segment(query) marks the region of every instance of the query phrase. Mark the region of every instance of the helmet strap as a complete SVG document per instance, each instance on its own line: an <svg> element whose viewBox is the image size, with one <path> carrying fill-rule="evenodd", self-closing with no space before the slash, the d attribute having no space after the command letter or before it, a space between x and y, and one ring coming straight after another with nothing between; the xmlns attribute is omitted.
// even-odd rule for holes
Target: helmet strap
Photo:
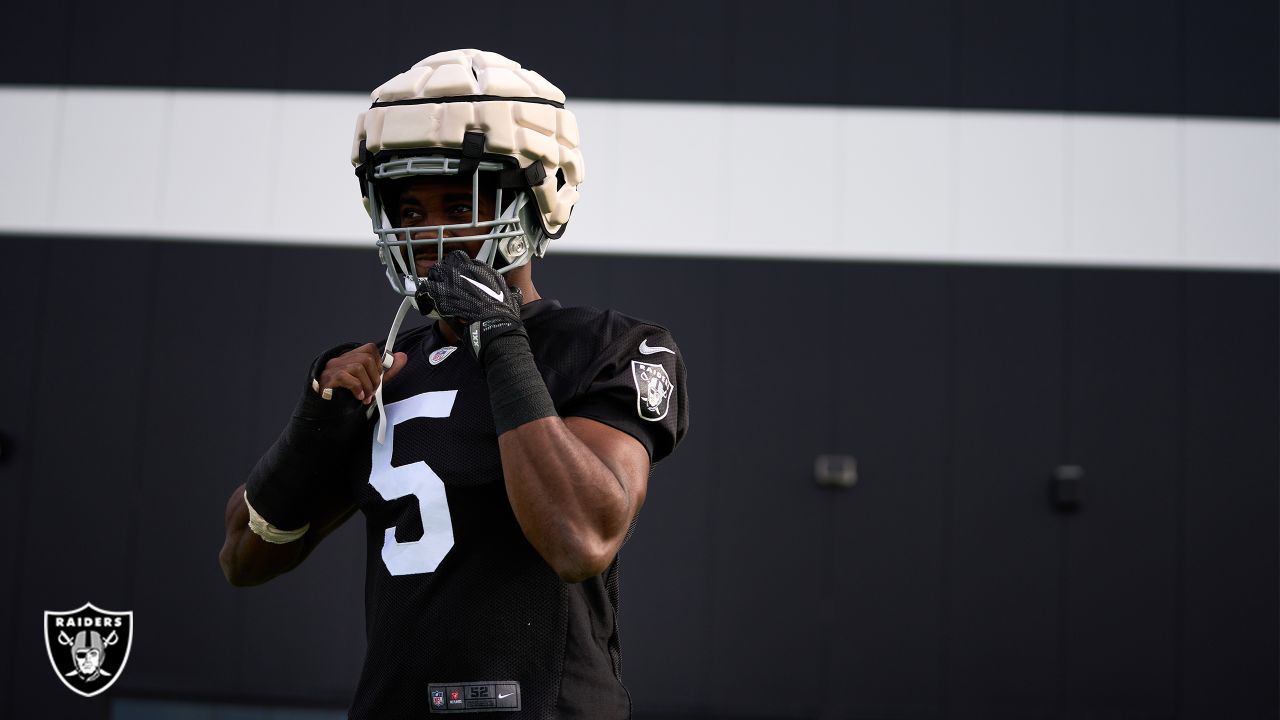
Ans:
<svg viewBox="0 0 1280 720"><path fill-rule="evenodd" d="M485 134L477 131L468 131L463 134L462 155L458 167L458 176L470 178L474 175L483 156L485 143Z"/></svg>
<svg viewBox="0 0 1280 720"><path fill-rule="evenodd" d="M406 296L402 301L398 309L389 332L382 360L382 374L394 364L393 346L402 322L411 304L412 298ZM366 413L371 414L376 410L379 416L377 421L376 438L379 444L385 444L386 422L386 413L383 398L383 383L380 381L375 391L375 403Z"/></svg>

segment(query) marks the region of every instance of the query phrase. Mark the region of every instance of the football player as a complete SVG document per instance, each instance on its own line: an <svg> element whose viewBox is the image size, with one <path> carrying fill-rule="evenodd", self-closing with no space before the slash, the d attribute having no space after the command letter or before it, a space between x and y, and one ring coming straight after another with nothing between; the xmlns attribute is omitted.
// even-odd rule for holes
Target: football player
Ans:
<svg viewBox="0 0 1280 720"><path fill-rule="evenodd" d="M502 55L468 49L434 54L380 86L357 123L352 159L391 287L403 298L386 343L338 346L315 359L288 425L227 503L222 567L232 585L256 585L295 567L329 533L360 509L367 522L367 654L349 714L351 718L420 718L432 713L466 712L494 718L628 718L631 702L620 676L617 556L645 500L650 467L675 449L688 427L685 370L679 348L665 328L611 311L563 306L534 287L531 262L565 231L584 175L577 125L559 88ZM412 307L436 321L400 336L400 322Z"/></svg>

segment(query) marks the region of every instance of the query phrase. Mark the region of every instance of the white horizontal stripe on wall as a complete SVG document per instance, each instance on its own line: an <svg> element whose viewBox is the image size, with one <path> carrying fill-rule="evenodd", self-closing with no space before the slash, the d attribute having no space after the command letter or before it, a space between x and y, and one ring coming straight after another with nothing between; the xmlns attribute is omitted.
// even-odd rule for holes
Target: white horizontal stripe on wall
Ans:
<svg viewBox="0 0 1280 720"><path fill-rule="evenodd" d="M570 101L582 127L588 177L568 231L551 252L616 253L971 262L1280 269L1280 123L1273 121L1071 114L604 101ZM0 87L0 131L10 142L9 161L0 166L0 232L370 246L371 236L347 157L356 115L369 101L360 94Z"/></svg>

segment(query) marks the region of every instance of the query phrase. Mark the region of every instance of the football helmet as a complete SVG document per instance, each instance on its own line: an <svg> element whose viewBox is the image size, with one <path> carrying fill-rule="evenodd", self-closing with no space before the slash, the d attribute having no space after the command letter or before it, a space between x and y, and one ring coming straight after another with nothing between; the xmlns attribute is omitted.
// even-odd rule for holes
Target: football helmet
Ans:
<svg viewBox="0 0 1280 720"><path fill-rule="evenodd" d="M577 124L572 112L564 108L565 94L538 74L499 54L469 48L432 54L372 91L373 104L358 117L351 156L390 285L425 314L431 307L418 304L422 292L414 258L422 252L439 259L463 242L484 241L477 258L504 273L543 255L549 240L562 236L578 197L584 171ZM472 180L471 221L461 223L396 226L396 212L388 210L396 182L419 176L460 176ZM494 192L493 217L481 217L481 192Z"/></svg>
<svg viewBox="0 0 1280 720"><path fill-rule="evenodd" d="M87 631L81 630L76 635L72 645L72 655L75 662L76 670L83 679L94 680L100 676L109 674L101 670L101 666L105 659L105 649L108 644L113 644L114 638L108 638L105 642L99 631Z"/></svg>

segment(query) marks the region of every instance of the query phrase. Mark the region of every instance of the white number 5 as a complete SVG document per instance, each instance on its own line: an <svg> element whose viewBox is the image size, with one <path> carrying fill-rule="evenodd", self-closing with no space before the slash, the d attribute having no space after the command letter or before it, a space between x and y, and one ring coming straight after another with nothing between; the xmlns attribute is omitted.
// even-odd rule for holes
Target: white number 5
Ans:
<svg viewBox="0 0 1280 720"><path fill-rule="evenodd" d="M398 542L395 537L396 526L386 528L381 555L385 565L392 576L433 572L455 543L443 481L423 460L398 467L391 466L396 425L413 418L444 418L450 415L457 394L457 390L427 392L386 405L387 431L384 445L373 441L370 483L387 502L412 494L418 500L424 535L417 541Z"/></svg>

